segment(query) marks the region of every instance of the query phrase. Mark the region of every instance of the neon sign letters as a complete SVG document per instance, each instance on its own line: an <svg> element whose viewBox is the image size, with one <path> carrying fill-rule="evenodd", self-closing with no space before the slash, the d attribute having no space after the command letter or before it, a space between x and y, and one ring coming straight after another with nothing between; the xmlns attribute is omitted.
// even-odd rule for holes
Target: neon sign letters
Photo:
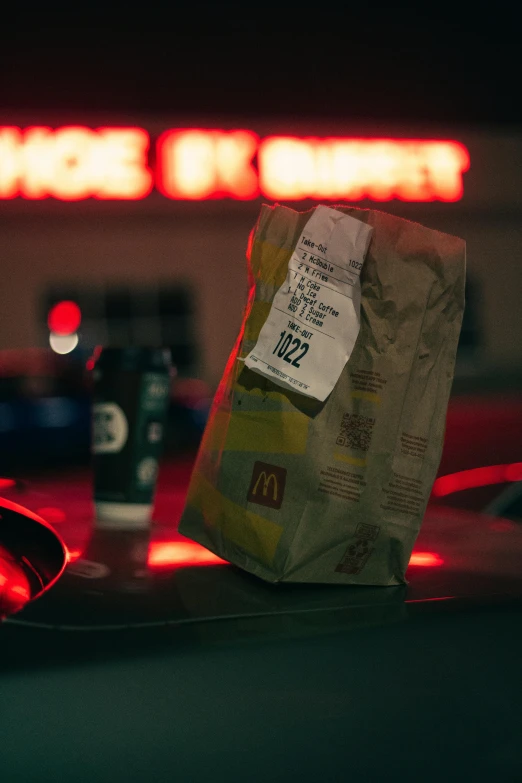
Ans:
<svg viewBox="0 0 522 783"><path fill-rule="evenodd" d="M417 202L436 201L457 201L463 197L463 174L470 166L468 151L461 143L449 140L356 138L309 138L290 136L271 136L260 138L250 130L186 129L166 130L153 145L146 130L135 127L102 127L94 129L83 126L50 127L34 126L24 128L0 126L0 199L24 198L30 200L52 198L63 201L76 201L89 198L104 200L144 200L155 188L168 199L186 200L221 199L251 200L263 196L273 200L294 201L309 199L386 201L392 199Z"/></svg>

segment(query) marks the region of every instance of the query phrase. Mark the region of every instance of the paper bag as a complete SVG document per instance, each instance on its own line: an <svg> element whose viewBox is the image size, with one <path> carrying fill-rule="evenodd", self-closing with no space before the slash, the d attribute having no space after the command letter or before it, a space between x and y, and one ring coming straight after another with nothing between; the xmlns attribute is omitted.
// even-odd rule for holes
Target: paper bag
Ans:
<svg viewBox="0 0 522 783"><path fill-rule="evenodd" d="M464 306L465 243L459 239L377 211L335 207L337 212L373 228L360 273L360 296L356 303L355 329L359 331L329 395L323 401L287 386L297 371L290 365L285 387L245 365L245 359L259 351L261 329L276 313L273 306L278 294L292 296L291 282L308 223L315 211L302 213L280 206L263 206L248 249L250 292L242 328L217 390L192 477L179 531L222 557L269 582L279 581L373 585L396 585L405 582L405 574L440 460L447 409ZM331 269L343 280L349 279L333 265L319 273L309 266L307 279L321 273L321 285L328 286ZM305 315L293 324L301 336L311 332ZM326 324L342 321L343 314L313 325L316 333Z"/></svg>

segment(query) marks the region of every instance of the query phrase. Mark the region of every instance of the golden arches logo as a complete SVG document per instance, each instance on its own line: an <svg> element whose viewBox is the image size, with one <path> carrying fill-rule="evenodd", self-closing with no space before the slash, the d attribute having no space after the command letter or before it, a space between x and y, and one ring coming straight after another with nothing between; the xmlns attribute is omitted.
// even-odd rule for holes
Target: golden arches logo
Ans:
<svg viewBox="0 0 522 783"><path fill-rule="evenodd" d="M280 508L282 503L285 489L287 471L283 467L257 461L254 464L250 483L247 496L248 501L254 503L276 509Z"/></svg>
<svg viewBox="0 0 522 783"><path fill-rule="evenodd" d="M258 488L261 481L263 481L262 495L267 496L269 487L272 480L273 482L273 498L276 502L278 493L278 488L277 479L274 473L271 473L267 475L265 471L262 471L259 475L252 491L252 495L257 495Z"/></svg>

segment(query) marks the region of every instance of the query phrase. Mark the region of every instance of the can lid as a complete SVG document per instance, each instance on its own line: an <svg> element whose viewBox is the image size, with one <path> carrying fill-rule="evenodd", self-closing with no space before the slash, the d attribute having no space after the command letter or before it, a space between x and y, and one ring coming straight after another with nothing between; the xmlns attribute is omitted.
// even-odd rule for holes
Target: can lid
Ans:
<svg viewBox="0 0 522 783"><path fill-rule="evenodd" d="M171 354L170 349L158 347L132 346L118 347L109 346L101 348L96 364L105 368L116 368L120 370L135 371L170 371L171 367Z"/></svg>

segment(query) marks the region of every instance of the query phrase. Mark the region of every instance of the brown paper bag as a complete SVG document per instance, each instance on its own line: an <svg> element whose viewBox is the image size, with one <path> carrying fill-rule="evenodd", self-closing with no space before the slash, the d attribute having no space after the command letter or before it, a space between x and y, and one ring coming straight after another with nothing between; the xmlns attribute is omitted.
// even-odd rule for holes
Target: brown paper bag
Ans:
<svg viewBox="0 0 522 783"><path fill-rule="evenodd" d="M323 402L282 387L245 366L244 359L256 344L261 329L269 315L274 297L287 278L289 261L311 213L299 213L288 208L263 206L249 249L250 294L241 332L216 394L191 481L180 531L224 558L267 581L314 582L396 586L404 582L406 570L440 460L448 402L464 305L465 243L459 239L377 211L338 207L334 208L374 227L361 275L360 330L353 351L328 398Z"/></svg>

